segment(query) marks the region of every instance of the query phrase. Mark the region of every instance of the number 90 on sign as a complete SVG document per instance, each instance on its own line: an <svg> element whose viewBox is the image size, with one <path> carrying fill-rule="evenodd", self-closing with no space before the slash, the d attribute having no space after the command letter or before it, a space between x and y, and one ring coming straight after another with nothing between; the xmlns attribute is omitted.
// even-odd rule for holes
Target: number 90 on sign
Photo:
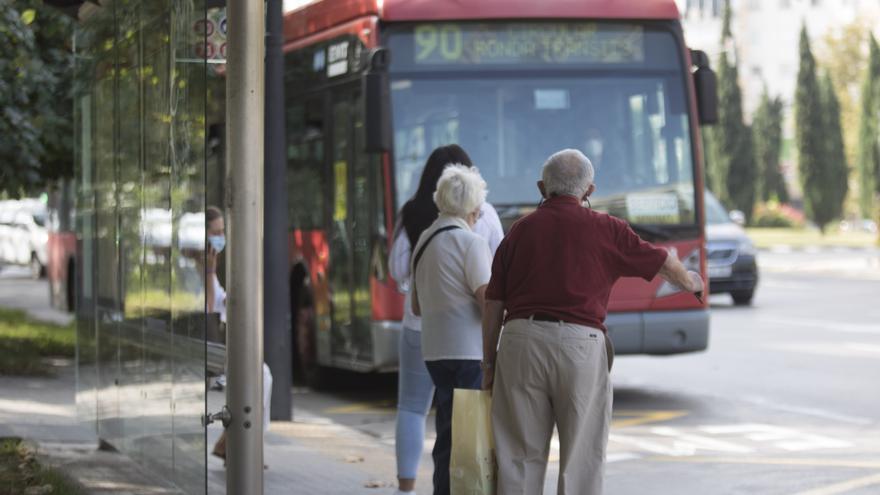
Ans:
<svg viewBox="0 0 880 495"><path fill-rule="evenodd" d="M463 50L463 36L460 28L449 24L437 25L422 25L415 28L416 56L416 62L426 62L440 58L446 61L456 61L461 58Z"/></svg>

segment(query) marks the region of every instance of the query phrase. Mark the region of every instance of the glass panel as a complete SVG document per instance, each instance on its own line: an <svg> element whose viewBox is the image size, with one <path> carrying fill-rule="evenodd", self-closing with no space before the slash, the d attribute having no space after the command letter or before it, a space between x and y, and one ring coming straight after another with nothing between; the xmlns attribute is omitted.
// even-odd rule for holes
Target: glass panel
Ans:
<svg viewBox="0 0 880 495"><path fill-rule="evenodd" d="M77 318L78 340L78 410L82 419L94 423L101 439L140 462L157 482L170 482L188 494L206 492L205 440L200 420L205 408L205 299L203 282L205 185L206 179L206 71L204 30L195 29L207 16L202 0L118 0L89 8L77 31L77 99L78 261L81 270Z"/></svg>
<svg viewBox="0 0 880 495"><path fill-rule="evenodd" d="M76 294L78 299L76 306L77 350L77 375L76 398L78 419L92 431L97 431L97 366L96 324L94 318L94 270L93 257L95 253L93 169L93 132L94 128L93 109L93 95L95 91L94 64L96 59L95 52L97 48L96 34L85 26L76 31L77 55L76 59L77 89L79 93L75 101L75 179L77 184L76 213L77 247L76 266L81 268L74 275L78 278Z"/></svg>
<svg viewBox="0 0 880 495"><path fill-rule="evenodd" d="M205 238L205 217L206 61L196 55L195 47L205 40L191 27L206 16L203 5L199 10L199 2L174 2L172 13L171 75L168 113L171 123L170 158L171 187L170 194L173 226L170 250L171 272L171 296L173 384L172 398L174 483L192 494L205 486L205 436L200 417L205 413L205 343L206 305L203 285Z"/></svg>
<svg viewBox="0 0 880 495"><path fill-rule="evenodd" d="M96 230L95 243L95 259L100 261L96 273L96 299L98 379L98 435L110 443L121 441L123 433L120 423L118 391L116 387L119 368L118 345L119 300L118 279L119 274L117 240L115 133L114 118L106 118L117 113L114 90L117 67L115 28L115 7L111 4L107 10L108 20L112 20L113 24L96 55L95 76L95 104L96 112L94 140Z"/></svg>
<svg viewBox="0 0 880 495"><path fill-rule="evenodd" d="M123 434L118 447L142 462L140 443L144 431L141 416L143 410L142 395L143 379L142 276L143 246L139 229L139 220L142 201L141 126L140 118L115 119L117 129L116 164L119 226L118 237L122 313L119 325L119 347L120 371L118 381L119 419ZM117 17L117 59L118 73L116 78L118 114L132 116L139 115L141 103L140 78L141 71L140 44L140 6L136 4L119 9Z"/></svg>
<svg viewBox="0 0 880 495"><path fill-rule="evenodd" d="M173 471L171 441L173 431L171 411L172 380L173 376L170 303L171 283L170 247L172 234L169 154L171 134L169 114L170 59L169 32L171 28L170 12L150 7L144 2L143 7L142 33L144 58L143 79L143 123L144 159L143 206L140 213L139 225L144 248L144 254L141 302L144 322L144 400L149 405L144 420L144 435L142 445L145 465L155 471L169 474Z"/></svg>

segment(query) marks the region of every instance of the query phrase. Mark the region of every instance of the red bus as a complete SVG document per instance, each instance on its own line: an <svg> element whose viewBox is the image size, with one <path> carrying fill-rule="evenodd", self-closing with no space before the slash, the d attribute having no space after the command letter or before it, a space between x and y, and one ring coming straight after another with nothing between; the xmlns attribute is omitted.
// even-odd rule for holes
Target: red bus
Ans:
<svg viewBox="0 0 880 495"><path fill-rule="evenodd" d="M578 2L551 0L321 0L285 14L285 60L289 199L294 270L292 288L298 356L304 368L315 373L327 366L368 372L395 368L403 300L387 273L386 261L397 210L414 193L425 159L434 147L456 142L467 150L489 185L489 197L506 227L535 207L540 198L535 186L544 159L561 148L581 148L595 164L597 188L591 207L625 219L643 238L674 250L689 268L705 272L702 152L699 125L715 119L715 79L704 53L687 49L674 0L584 0ZM618 353L664 355L706 350L710 318L706 305L658 279L650 283L637 279L622 279L613 290L607 324Z"/></svg>

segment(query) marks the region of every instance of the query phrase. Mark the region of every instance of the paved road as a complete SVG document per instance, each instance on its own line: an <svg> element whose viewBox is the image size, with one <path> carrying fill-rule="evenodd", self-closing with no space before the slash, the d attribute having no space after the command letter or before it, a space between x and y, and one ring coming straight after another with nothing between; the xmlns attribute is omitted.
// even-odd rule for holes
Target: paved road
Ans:
<svg viewBox="0 0 880 495"><path fill-rule="evenodd" d="M25 267L0 265L0 307L22 309L27 311L34 317L47 321L60 324L66 324L73 320L73 316L65 312L57 311L49 306L49 290L47 280L32 280L29 269Z"/></svg>
<svg viewBox="0 0 880 495"><path fill-rule="evenodd" d="M733 307L726 296L712 296L712 332L709 352L668 358L624 357L614 362L615 410L607 467L607 495L684 494L877 495L880 489L880 278L874 265L876 252L830 253L762 253L763 279L752 308ZM296 423L275 423L267 440L270 469L267 479L289 484L283 462L291 448L315 452L315 472L338 473L339 489L327 487L326 493L385 493L364 487L374 480L378 486L390 486L394 478L393 438L395 387L394 377L351 375L348 390L320 394L298 387L294 394ZM0 304L30 307L39 312L46 302L45 282L29 281L12 272L0 273ZM558 468L557 449L554 443L546 493L554 493ZM429 493L431 459L425 452L419 493ZM223 465L211 458L209 465L212 492L222 481ZM210 392L211 410L223 402L222 393ZM208 432L212 441L220 431L213 427ZM346 468L356 462L358 470Z"/></svg>
<svg viewBox="0 0 880 495"><path fill-rule="evenodd" d="M880 493L880 277L871 270L835 270L828 265L862 263L852 259L835 262L836 256L823 253L772 253L765 256L763 280L752 307L734 307L727 296L713 296L711 341L709 352L677 357L624 357L614 362L615 414L609 449L606 488L607 495L692 494L868 495ZM367 432L389 448L393 445L394 381L357 378L356 389L328 394L299 389L295 397L297 418L313 421L331 421ZM550 465L545 493L555 493L557 462ZM430 457L425 453L423 484L429 484ZM871 263L874 253L855 253L850 256ZM789 269L792 259L800 260L797 269ZM550 456L556 461L555 441Z"/></svg>

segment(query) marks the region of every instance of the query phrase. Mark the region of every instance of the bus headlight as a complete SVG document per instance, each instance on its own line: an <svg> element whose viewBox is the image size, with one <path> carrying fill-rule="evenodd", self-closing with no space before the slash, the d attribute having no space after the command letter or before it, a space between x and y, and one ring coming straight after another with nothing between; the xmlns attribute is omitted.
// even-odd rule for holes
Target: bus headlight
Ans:
<svg viewBox="0 0 880 495"><path fill-rule="evenodd" d="M693 250L684 257L681 261L687 270L700 273L700 251L699 248ZM656 298L667 297L682 292L682 289L664 280L658 289L655 295ZM674 250L672 254L676 254Z"/></svg>

